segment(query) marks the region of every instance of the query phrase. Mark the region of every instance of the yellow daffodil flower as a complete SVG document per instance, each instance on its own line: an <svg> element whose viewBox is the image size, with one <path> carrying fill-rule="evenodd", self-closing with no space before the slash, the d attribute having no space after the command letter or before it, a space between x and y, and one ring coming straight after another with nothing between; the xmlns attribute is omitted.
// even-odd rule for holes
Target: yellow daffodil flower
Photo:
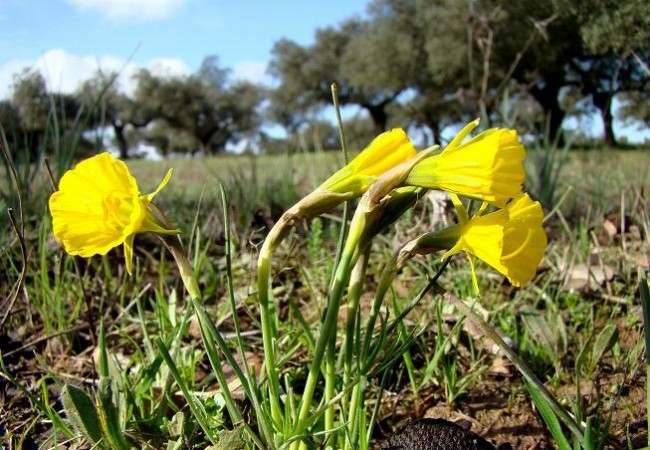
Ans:
<svg viewBox="0 0 650 450"><path fill-rule="evenodd" d="M461 214L461 223L436 233L428 233L418 238L405 248L405 255L433 253L442 249L448 249L443 259L462 251L466 252L470 257L475 288L478 286L474 268L474 257L482 260L507 277L514 286L520 286L533 279L547 244L546 233L542 225L543 213L540 203L531 199L527 194L521 194L510 202L502 209L483 215L478 214L468 220L464 220Z"/></svg>
<svg viewBox="0 0 650 450"><path fill-rule="evenodd" d="M519 143L516 130L500 129L490 129L479 134L467 142L462 144L463 139L479 124L477 119L466 126L441 153L421 161L413 168L406 182L410 185L443 190L467 197L479 199L501 207L521 192L525 174L523 163L525 156L525 148Z"/></svg>
<svg viewBox="0 0 650 450"><path fill-rule="evenodd" d="M155 196L169 181L172 172L170 169L163 180L154 192L144 195L140 194L137 183L124 162L116 159L106 152L84 160L63 175L59 184L59 190L52 194L49 200L49 206L53 219L53 231L55 236L64 246L67 253L87 257L99 254L104 255L111 249L123 244L127 271L132 273L133 243L136 233L151 232L163 234L178 234L176 230L167 229L150 210L149 206Z"/></svg>
<svg viewBox="0 0 650 450"><path fill-rule="evenodd" d="M506 208L484 215L477 215L461 226L459 231L460 237L456 244L442 257L445 258L462 251L481 259L507 277L514 286L520 286L533 279L547 244L546 233L542 225L543 213L540 203L532 200L527 194L522 194L507 204Z"/></svg>
<svg viewBox="0 0 650 450"><path fill-rule="evenodd" d="M302 199L287 212L287 218L296 219L309 219L328 211L345 201L360 197L381 175L415 156L417 152L403 129L396 128L383 133L376 137L364 150L345 166L331 176L311 193Z"/></svg>
<svg viewBox="0 0 650 450"><path fill-rule="evenodd" d="M403 129L396 128L379 135L358 155L349 163L334 174L318 188L339 193L353 193L356 197L362 194L384 173L414 156L417 152Z"/></svg>

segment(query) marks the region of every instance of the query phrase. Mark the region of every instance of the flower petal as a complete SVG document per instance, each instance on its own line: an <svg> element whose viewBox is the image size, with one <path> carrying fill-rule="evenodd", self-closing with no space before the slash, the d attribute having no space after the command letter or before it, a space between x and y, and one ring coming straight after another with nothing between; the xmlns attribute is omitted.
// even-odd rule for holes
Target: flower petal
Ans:
<svg viewBox="0 0 650 450"><path fill-rule="evenodd" d="M125 240L123 245L124 247L124 254L126 266L127 273L132 276L133 270L133 251L134 239L135 235L131 233Z"/></svg>
<svg viewBox="0 0 650 450"><path fill-rule="evenodd" d="M173 170L174 169L170 168L163 179L155 190L151 193L146 195L146 196L149 201L153 201L154 197L166 186L172 176Z"/></svg>

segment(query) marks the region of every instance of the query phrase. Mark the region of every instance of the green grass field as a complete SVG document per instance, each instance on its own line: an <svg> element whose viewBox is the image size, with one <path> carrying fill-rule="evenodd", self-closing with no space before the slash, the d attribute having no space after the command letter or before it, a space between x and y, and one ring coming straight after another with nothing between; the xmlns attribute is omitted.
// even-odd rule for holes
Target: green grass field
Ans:
<svg viewBox="0 0 650 450"><path fill-rule="evenodd" d="M150 234L136 237L134 276L126 275L121 248L87 260L68 256L53 236L45 201L51 190L42 173L29 188L23 186L25 239L19 239L6 222L2 240L0 286L1 313L0 432L7 448L91 448L66 419L59 397L67 384L108 403L99 408L101 420L116 424L124 442L103 440L98 448L209 448L205 427L213 433L212 448L255 448L243 423L263 435L254 405L221 349L206 348L201 322L193 312L173 260ZM544 203L549 244L535 280L518 290L484 264L477 267L481 286L480 313L503 336L581 428L588 423L597 448L641 448L648 445L643 320L639 292L639 274L650 270L650 151L573 151L552 161L558 171L540 175L546 151L528 151L528 191ZM241 358L237 332L255 379L264 384L264 358L255 270L261 243L276 219L342 164L338 152L319 154L128 162L142 192L151 192L171 166L175 171L171 181L155 200L180 231L202 292L205 307L236 358ZM379 403L367 402L363 420L373 420L371 439L358 448L377 448L391 432L415 417L432 416L471 422L472 430L495 443L510 442L515 449L565 448L557 429L567 437L569 448L579 441L567 428L554 428L526 389L521 372L488 337L440 296L429 293L404 319L395 323L393 347L385 348L385 362L365 380L368 399L382 397ZM335 259L342 208L297 227L275 253L272 281L280 338L275 344L282 402L289 411L305 383L314 338L325 304ZM425 197L373 242L360 298L360 317L365 320L382 269L395 247L444 220L453 220L452 205ZM439 265L439 257L415 257L398 275L382 311L393 319L422 290ZM466 257L454 258L438 285L461 299L473 298L471 275ZM234 419L209 357L219 355L224 373L242 417ZM1 185L4 203L19 211L8 180ZM228 196L229 227L224 219L220 183ZM111 380L112 393L97 383L102 373ZM318 448L324 436L315 436L313 448ZM168 349L172 364L161 356ZM343 345L341 329L336 346ZM317 395L327 388L318 383Z"/></svg>

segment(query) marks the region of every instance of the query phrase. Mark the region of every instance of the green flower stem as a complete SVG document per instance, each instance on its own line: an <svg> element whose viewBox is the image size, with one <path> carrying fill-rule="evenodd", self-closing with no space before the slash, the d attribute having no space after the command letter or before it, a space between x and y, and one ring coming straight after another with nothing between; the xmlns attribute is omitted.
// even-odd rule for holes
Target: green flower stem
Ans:
<svg viewBox="0 0 650 450"><path fill-rule="evenodd" d="M325 377L325 399L326 403L330 403L335 396L336 350L336 333L334 333L330 340L327 347ZM332 97L335 109L337 125L342 152L345 166L349 163L349 160L340 110L338 91L338 87L335 83L331 83L331 89ZM344 202L343 213L339 236L335 261L335 267L339 264L342 251L344 247L347 230L347 226L350 208L349 202ZM334 407L328 407L325 412L325 430L334 430ZM336 442L336 436L334 433L327 436L328 442ZM330 282L330 286L334 281L335 271Z"/></svg>
<svg viewBox="0 0 650 450"><path fill-rule="evenodd" d="M366 377L362 375L358 383L356 383L352 391L351 400L349 410L348 419L349 423L348 427L350 435L350 439L346 439L344 445L344 449L354 449L358 448L358 433L360 414L365 414L364 399L365 390L367 381Z"/></svg>
<svg viewBox="0 0 650 450"><path fill-rule="evenodd" d="M334 407L330 403L335 396L336 378L336 333L334 332L327 343L325 358L325 389L324 393L325 403L329 405L324 412L324 430L334 430ZM331 447L336 440L336 431L332 431L327 436L327 441Z"/></svg>
<svg viewBox="0 0 650 450"><path fill-rule="evenodd" d="M228 383L216 350L213 339L211 339L203 312L200 308L202 296L191 265L183 248L178 237L174 236L167 239L161 237L163 241L173 257L179 269L183 283L192 300L193 305L196 309L201 333L209 358L222 392L229 413L234 423L242 422L243 418L236 404L228 387ZM254 433L250 432L249 435L257 439Z"/></svg>
<svg viewBox="0 0 650 450"><path fill-rule="evenodd" d="M402 249L398 249L393 255L383 268L376 291L375 296L367 322L361 354L361 360L364 368L368 368L372 365L368 360L370 349L370 345L377 318L386 293L390 287L400 267L398 267L398 257Z"/></svg>
<svg viewBox="0 0 650 450"><path fill-rule="evenodd" d="M227 195L224 186L220 185L223 209L223 216L224 226L226 230L225 235L225 250L226 272L228 295L230 301L233 318L233 324L237 338L238 349L245 373L239 373L238 375L246 394L251 402L256 415L258 426L268 443L272 443L272 433L267 419L267 415L263 413L263 409L258 394L257 389L251 389L250 382L253 378L246 354L244 341L241 335L241 330L237 310L232 270L232 242L230 230L230 216ZM223 338L211 321L207 321L210 329L214 328L211 333L215 335L215 339L223 341ZM236 373L238 365L235 362L231 364ZM229 354L224 352L227 359ZM223 348L226 349L225 342Z"/></svg>
<svg viewBox="0 0 650 450"><path fill-rule="evenodd" d="M645 358L646 366L646 399L648 435L648 445L650 448L650 290L648 284L647 278L642 269L638 269L639 289L639 294L642 306L644 329L645 346L646 352Z"/></svg>
<svg viewBox="0 0 650 450"><path fill-rule="evenodd" d="M313 358L301 401L297 423L294 429L294 435L299 435L307 429L310 409L316 385L325 353L331 339L335 335L339 309L344 287L350 275L350 270L352 266L356 247L360 237L365 227L366 218L363 198L353 217L348 237L329 292L325 318L321 326L321 332L317 340Z"/></svg>
<svg viewBox="0 0 650 450"><path fill-rule="evenodd" d="M277 331L274 326L275 322L274 318L275 314L271 307L269 294L272 257L273 252L282 241L290 229L288 216L285 214L272 228L263 244L258 258L257 275L257 283L264 352L264 364L269 384L269 398L273 422L278 430L282 429L283 419L282 410L280 406L280 396L279 392L280 384L278 372L276 367L275 350L274 344L277 337Z"/></svg>
<svg viewBox="0 0 650 450"><path fill-rule="evenodd" d="M346 330L344 338L344 372L343 389L348 387L352 379L354 347L357 325L358 309L363 286L363 282L367 268L369 256L369 251L370 247L368 246L352 270L348 287L346 322ZM355 392L359 390L356 385L352 392L352 402L348 405L350 401L347 390L342 399L342 419L348 423L348 427L351 432L355 428L357 415L355 410L356 406ZM350 434L353 444L356 442L354 434Z"/></svg>

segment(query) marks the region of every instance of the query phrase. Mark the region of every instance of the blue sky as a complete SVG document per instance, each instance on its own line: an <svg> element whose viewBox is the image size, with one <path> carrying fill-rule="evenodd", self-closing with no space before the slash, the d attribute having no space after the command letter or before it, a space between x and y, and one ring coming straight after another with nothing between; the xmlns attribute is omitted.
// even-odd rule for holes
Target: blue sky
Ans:
<svg viewBox="0 0 650 450"><path fill-rule="evenodd" d="M35 67L43 72L52 90L72 91L80 81L90 76L99 65L104 69L122 69L125 74L121 81L124 88L129 89L128 77L137 67L148 67L161 72L176 74L195 72L206 55L217 54L223 65L232 69L235 76L256 81L267 81L265 70L273 43L284 37L306 44L312 41L316 28L335 25L352 16L365 14L367 0L330 0L326 2L305 0L241 0L237 1L207 0L1 0L0 5L0 98L9 95L13 75L25 67Z"/></svg>

